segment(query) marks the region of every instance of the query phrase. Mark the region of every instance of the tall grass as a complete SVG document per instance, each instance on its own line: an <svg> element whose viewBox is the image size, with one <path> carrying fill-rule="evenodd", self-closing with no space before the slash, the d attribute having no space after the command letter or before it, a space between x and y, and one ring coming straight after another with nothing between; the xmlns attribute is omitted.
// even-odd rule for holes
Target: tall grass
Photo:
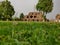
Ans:
<svg viewBox="0 0 60 45"><path fill-rule="evenodd" d="M17 22L13 21L15 22L11 21L13 22L0 22L0 45L60 45L60 23L56 23L44 22Z"/></svg>

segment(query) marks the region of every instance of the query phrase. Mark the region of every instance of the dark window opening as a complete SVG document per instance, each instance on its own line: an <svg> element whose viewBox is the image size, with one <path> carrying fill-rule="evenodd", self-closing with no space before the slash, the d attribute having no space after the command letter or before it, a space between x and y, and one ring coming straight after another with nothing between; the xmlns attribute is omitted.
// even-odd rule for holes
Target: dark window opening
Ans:
<svg viewBox="0 0 60 45"><path fill-rule="evenodd" d="M29 16L26 17L29 18Z"/></svg>
<svg viewBox="0 0 60 45"><path fill-rule="evenodd" d="M37 15L37 13L34 14Z"/></svg>
<svg viewBox="0 0 60 45"><path fill-rule="evenodd" d="M36 16L33 17L36 18Z"/></svg>
<svg viewBox="0 0 60 45"><path fill-rule="evenodd" d="M33 16L30 16L30 18L33 18Z"/></svg>
<svg viewBox="0 0 60 45"><path fill-rule="evenodd" d="M60 21L60 18L59 19Z"/></svg>
<svg viewBox="0 0 60 45"><path fill-rule="evenodd" d="M34 19L33 20L34 22Z"/></svg>
<svg viewBox="0 0 60 45"><path fill-rule="evenodd" d="M27 21L27 19L24 20Z"/></svg>
<svg viewBox="0 0 60 45"><path fill-rule="evenodd" d="M39 21L38 18L37 21Z"/></svg>

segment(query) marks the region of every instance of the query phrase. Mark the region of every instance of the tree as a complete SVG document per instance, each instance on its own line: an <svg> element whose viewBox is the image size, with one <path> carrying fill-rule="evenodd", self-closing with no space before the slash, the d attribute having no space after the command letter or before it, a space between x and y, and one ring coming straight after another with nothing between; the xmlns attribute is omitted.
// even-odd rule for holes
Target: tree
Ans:
<svg viewBox="0 0 60 45"><path fill-rule="evenodd" d="M23 17L24 19L24 14L22 12L20 15L20 19L21 21Z"/></svg>
<svg viewBox="0 0 60 45"><path fill-rule="evenodd" d="M10 1L7 0L2 2L1 3L0 8L1 6L2 7L2 11L1 8L0 9L1 14L4 19L12 19L12 15L13 16L15 12L13 7L10 2Z"/></svg>
<svg viewBox="0 0 60 45"><path fill-rule="evenodd" d="M53 8L53 4L52 0L39 0L36 6L36 9L39 11L43 11L44 17L46 20L46 14L51 12Z"/></svg>

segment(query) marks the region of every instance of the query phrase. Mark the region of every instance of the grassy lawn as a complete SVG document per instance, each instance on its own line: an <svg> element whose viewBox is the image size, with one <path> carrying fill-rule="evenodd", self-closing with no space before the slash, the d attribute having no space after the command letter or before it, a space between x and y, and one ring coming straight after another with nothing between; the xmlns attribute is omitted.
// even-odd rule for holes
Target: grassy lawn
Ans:
<svg viewBox="0 0 60 45"><path fill-rule="evenodd" d="M46 22L26 22L16 21L18 22L14 21L0 21L0 45L60 45L60 23L56 23Z"/></svg>

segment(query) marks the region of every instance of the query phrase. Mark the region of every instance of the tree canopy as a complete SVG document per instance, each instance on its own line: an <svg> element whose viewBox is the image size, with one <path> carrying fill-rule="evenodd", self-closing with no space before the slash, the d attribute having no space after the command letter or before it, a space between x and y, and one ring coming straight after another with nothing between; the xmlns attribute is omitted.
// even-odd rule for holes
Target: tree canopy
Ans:
<svg viewBox="0 0 60 45"><path fill-rule="evenodd" d="M39 11L43 11L43 16L46 22L46 14L51 12L53 9L53 0L38 0L38 2L36 6L36 9Z"/></svg>
<svg viewBox="0 0 60 45"><path fill-rule="evenodd" d="M1 2L0 3L0 13L1 19L3 17L5 19L11 19L15 12L13 6L12 6L10 1L6 0Z"/></svg>
<svg viewBox="0 0 60 45"><path fill-rule="evenodd" d="M39 0L36 6L36 9L39 11L43 11L44 13L48 13L52 11L53 7L53 1L51 0Z"/></svg>
<svg viewBox="0 0 60 45"><path fill-rule="evenodd" d="M24 19L24 14L22 12L20 15L20 19L21 21L23 17Z"/></svg>

